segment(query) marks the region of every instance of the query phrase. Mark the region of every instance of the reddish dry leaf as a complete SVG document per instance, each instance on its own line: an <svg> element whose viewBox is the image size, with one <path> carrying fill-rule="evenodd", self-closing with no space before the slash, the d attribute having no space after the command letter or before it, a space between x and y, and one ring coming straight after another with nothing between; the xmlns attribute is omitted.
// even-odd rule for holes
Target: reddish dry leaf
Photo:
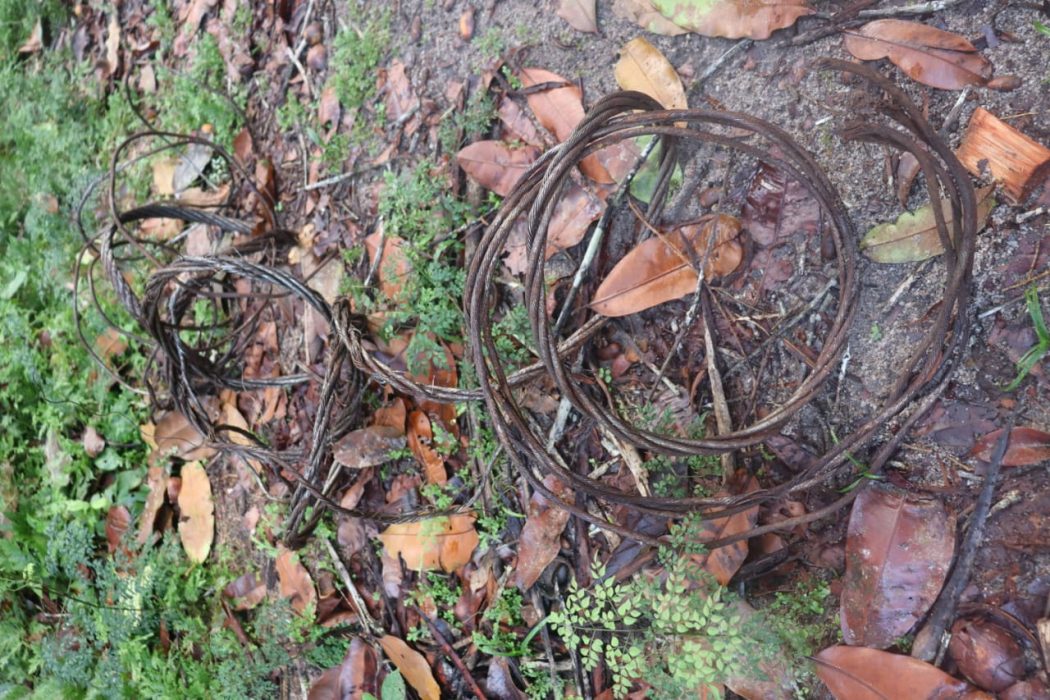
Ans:
<svg viewBox="0 0 1050 700"><path fill-rule="evenodd" d="M407 430L408 444L415 458L423 468L425 479L428 484L445 484L448 479L443 458L432 446L433 436L430 420L424 412L419 410L414 410L408 415Z"/></svg>
<svg viewBox="0 0 1050 700"><path fill-rule="evenodd" d="M469 177L482 186L501 196L507 196L539 155L539 150L532 146L513 148L500 141L486 140L473 143L460 150L456 157L459 165Z"/></svg>
<svg viewBox="0 0 1050 700"><path fill-rule="evenodd" d="M803 0L649 0L654 8L676 25L704 36L734 38L766 39L776 30L793 25L800 17L813 13Z"/></svg>
<svg viewBox="0 0 1050 700"><path fill-rule="evenodd" d="M574 184L570 184L556 205L550 221L545 257L549 258L556 253L580 243L591 223L598 219L605 209L606 203L587 190Z"/></svg>
<svg viewBox="0 0 1050 700"><path fill-rule="evenodd" d="M723 585L727 585L748 556L748 544L746 539L697 555L693 555L693 559L716 578ZM759 508L756 504L753 508L722 518L704 519L698 540L704 543L749 531L757 522ZM758 489L758 484L754 477L748 478L744 484L739 483L745 477L741 471L734 479L727 489L723 489L717 496L726 497L739 493L745 493Z"/></svg>
<svg viewBox="0 0 1050 700"><path fill-rule="evenodd" d="M265 599L267 592L266 584L253 572L244 574L228 584L224 589L224 594L234 602L234 609L239 611L253 609Z"/></svg>
<svg viewBox="0 0 1050 700"><path fill-rule="evenodd" d="M108 510L105 522L105 535L107 542L107 547L110 554L112 554L120 547L121 541L130 524L131 516L127 508L123 506L113 506Z"/></svg>
<svg viewBox="0 0 1050 700"><path fill-rule="evenodd" d="M439 687L424 656L410 647L402 640L391 635L384 635L379 641L386 655L402 674L406 681L419 695L422 700L440 700L441 695Z"/></svg>
<svg viewBox="0 0 1050 700"><path fill-rule="evenodd" d="M389 122L399 122L409 114L419 108L419 98L414 94L405 71L404 63L398 59L394 59L386 73L386 117Z"/></svg>
<svg viewBox="0 0 1050 700"><path fill-rule="evenodd" d="M846 547L846 568L841 603L841 621L844 640L847 644L886 648L910 631L924 615L939 593L951 564L955 545L955 518L948 514L940 501L914 498L894 487L869 485L859 493L853 506L848 527Z"/></svg>
<svg viewBox="0 0 1050 700"><path fill-rule="evenodd" d="M977 685L989 691L1001 692L1025 677L1024 650L1011 633L987 617L971 617L957 620L952 627L948 652L964 676Z"/></svg>
<svg viewBox="0 0 1050 700"><path fill-rule="evenodd" d="M693 260L702 261L707 251L709 238L714 234L714 241L705 268L705 275L708 279L726 276L739 266L743 257L743 248L735 239L741 231L740 221L732 216L719 214L706 216L696 223L682 226L669 233L647 239L625 255L616 265L599 287L591 304L596 312L606 316L622 316L638 312L668 301L680 298L694 292L697 282L697 273L693 266Z"/></svg>
<svg viewBox="0 0 1050 700"><path fill-rule="evenodd" d="M557 556L561 548L561 535L569 519L569 512L551 503L537 492L530 500L528 516L520 536L516 570L516 584L524 590L530 588L538 579L544 570ZM544 485L561 498L567 499L572 497L572 492L553 476L544 477Z"/></svg>
<svg viewBox="0 0 1050 700"><path fill-rule="evenodd" d="M404 399L397 397L389 405L378 408L373 415L373 425L395 428L403 435L405 430L407 411Z"/></svg>
<svg viewBox="0 0 1050 700"><path fill-rule="evenodd" d="M937 230L932 207L928 204L912 212L904 212L894 222L881 224L874 227L862 238L860 245L862 252L876 262L889 263L917 262L945 252ZM977 214L978 232L982 229L991 211L997 203L994 196L994 186L989 186L977 191ZM954 220L948 199L941 199L941 205L947 226Z"/></svg>
<svg viewBox="0 0 1050 700"><path fill-rule="evenodd" d="M863 647L833 646L821 652L814 658L817 673L837 700L903 700L911 698L927 700L993 700L992 697L945 673L934 666L914 658Z"/></svg>
<svg viewBox="0 0 1050 700"><path fill-rule="evenodd" d="M468 7L459 18L459 33L462 40L468 41L472 38L475 30L474 8Z"/></svg>
<svg viewBox="0 0 1050 700"><path fill-rule="evenodd" d="M282 545L278 545L278 555L276 559L276 569L279 582L280 594L284 597L290 598L292 608L297 612L301 613L316 602L316 594L310 574L300 562L297 554Z"/></svg>
<svg viewBox="0 0 1050 700"><path fill-rule="evenodd" d="M351 642L346 655L340 665L327 670L318 677L311 686L307 695L308 700L362 700L366 694L378 697L378 665L376 655L371 646L355 636Z"/></svg>
<svg viewBox="0 0 1050 700"><path fill-rule="evenodd" d="M95 353L104 361L123 354L127 347L127 342L120 330L110 327L103 332L95 339L94 346Z"/></svg>
<svg viewBox="0 0 1050 700"><path fill-rule="evenodd" d="M920 23L893 19L884 19L871 22L856 30L844 30L845 47L852 55L861 60L874 60L888 58L914 80L939 89L957 90L973 85L984 85L991 79L993 70L991 63L977 52L976 48L964 37Z"/></svg>
<svg viewBox="0 0 1050 700"><path fill-rule="evenodd" d="M1028 466L1050 460L1050 433L1029 427L1016 427L1011 429L1008 445L1001 465L1007 467ZM985 462L991 462L992 454L1003 429L998 429L980 437L969 455Z"/></svg>
<svg viewBox="0 0 1050 700"><path fill-rule="evenodd" d="M194 562L201 563L207 558L214 536L214 509L211 486L207 474L199 462L190 462L183 465L181 472L181 484L177 499L181 515L178 525L179 536L189 559Z"/></svg>
<svg viewBox="0 0 1050 700"><path fill-rule="evenodd" d="M519 140L526 144L538 147L544 147L543 138L539 131L525 113L514 100L505 96L501 101L499 109L499 117L507 132L506 136L512 139Z"/></svg>
<svg viewBox="0 0 1050 700"><path fill-rule="evenodd" d="M741 223L751 239L760 246L766 247L773 246L798 233L808 236L816 234L820 215L820 206L800 182L768 163L761 163L748 191L741 214Z"/></svg>
<svg viewBox="0 0 1050 700"><path fill-rule="evenodd" d="M900 155L894 175L896 185L896 193L899 201L902 207L907 207L908 199L914 182L921 170L919 162L911 152L903 152Z"/></svg>
<svg viewBox="0 0 1050 700"><path fill-rule="evenodd" d="M139 528L136 540L139 545L144 545L152 534L157 514L163 505L167 486L167 477L162 468L158 466L149 466L146 481L149 489L139 523Z"/></svg>
<svg viewBox="0 0 1050 700"><path fill-rule="evenodd" d="M382 257L377 274L381 292L389 299L395 301L399 298L405 280L412 271L411 264L404 252L405 240L395 236L387 236L383 243ZM365 238L364 241L370 261L375 261L382 236L378 230Z"/></svg>
<svg viewBox="0 0 1050 700"><path fill-rule="evenodd" d="M453 572L468 562L480 541L474 526L475 516L468 514L456 514L451 516L432 518L419 521L393 524L378 535L387 553L395 562L399 555L409 568L416 571L441 569L447 572Z"/></svg>
<svg viewBox="0 0 1050 700"><path fill-rule="evenodd" d="M406 444L403 429L387 426L374 425L368 427L352 431L338 441L333 447L333 457L336 462L350 469L362 469L383 464L389 460L391 452L404 448Z"/></svg>
<svg viewBox="0 0 1050 700"><path fill-rule="evenodd" d="M187 461L209 459L216 452L205 444L205 439L189 422L183 414L177 411L171 411L162 415L153 428L152 441L161 455L173 454ZM218 408L215 402L207 402L206 407L210 413Z"/></svg>
<svg viewBox="0 0 1050 700"><path fill-rule="evenodd" d="M597 33L596 7L596 0L560 0L557 14L576 30L587 33Z"/></svg>
<svg viewBox="0 0 1050 700"><path fill-rule="evenodd" d="M625 90L633 90L645 93L653 98L667 109L685 109L687 105L686 94L680 78L674 68L663 54L645 38L639 37L630 41L621 49L620 58L614 68L614 75L620 87Z"/></svg>
<svg viewBox="0 0 1050 700"><path fill-rule="evenodd" d="M85 430L81 441L85 451L88 456L93 458L98 456L106 447L106 442L104 438L100 436L93 426L88 426Z"/></svg>
<svg viewBox="0 0 1050 700"><path fill-rule="evenodd" d="M547 83L569 83L565 86L531 93L527 97L528 105L540 122L560 142L565 140L584 116L584 110L582 102L582 93L579 87L570 83L557 74L538 68L524 68L518 76L525 88Z"/></svg>

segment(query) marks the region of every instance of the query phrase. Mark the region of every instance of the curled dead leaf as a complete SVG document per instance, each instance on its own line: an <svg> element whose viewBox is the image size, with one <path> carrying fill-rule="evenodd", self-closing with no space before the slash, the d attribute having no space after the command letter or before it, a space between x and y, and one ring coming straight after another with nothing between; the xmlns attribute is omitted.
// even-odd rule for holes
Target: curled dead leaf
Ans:
<svg viewBox="0 0 1050 700"><path fill-rule="evenodd" d="M366 694L376 697L378 691L378 665L376 655L371 646L355 636L351 642L343 661L337 666L327 670L312 683L307 696L308 700L363 700Z"/></svg>
<svg viewBox="0 0 1050 700"><path fill-rule="evenodd" d="M991 696L974 688L967 683L952 677L930 664L914 658L873 649L839 645L823 650L814 659L816 672L837 700L882 700L910 698L968 700L993 700Z"/></svg>
<svg viewBox="0 0 1050 700"><path fill-rule="evenodd" d="M178 526L179 536L189 559L194 562L201 563L207 558L214 536L214 508L211 485L206 472L199 462L190 462L183 465L181 472L181 484L178 494L177 501L181 515Z"/></svg>
<svg viewBox="0 0 1050 700"><path fill-rule="evenodd" d="M403 430L394 427L382 425L375 425L352 431L338 441L333 447L333 457L336 462L350 469L362 469L383 464L389 460L392 452L404 448L406 444Z"/></svg>
<svg viewBox="0 0 1050 700"><path fill-rule="evenodd" d="M434 678L426 658L402 640L391 635L384 635L379 641L386 655L400 672L411 687L416 690L422 700L440 700L441 695L439 686Z"/></svg>
<svg viewBox="0 0 1050 700"><path fill-rule="evenodd" d="M290 599L293 610L301 613L316 602L316 593L310 574L301 563L296 553L279 545L277 558L275 563L281 595Z"/></svg>

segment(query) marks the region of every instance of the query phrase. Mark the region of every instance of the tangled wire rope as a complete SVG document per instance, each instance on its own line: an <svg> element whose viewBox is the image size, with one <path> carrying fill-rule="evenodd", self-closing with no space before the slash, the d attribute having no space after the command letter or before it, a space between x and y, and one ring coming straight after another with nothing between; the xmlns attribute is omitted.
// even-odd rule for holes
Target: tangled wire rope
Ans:
<svg viewBox="0 0 1050 700"><path fill-rule="evenodd" d="M147 336L152 351L145 383L156 408L176 408L218 450L262 463L293 489L285 539L300 544L325 510L394 523L441 514L436 512L388 513L341 507L335 498L341 472L333 460L333 444L362 422L362 398L371 386L384 385L419 400L452 403L482 400L505 455L535 490L587 522L652 545L659 539L557 496L543 480L550 474L587 498L664 518L728 516L829 481L898 416L907 414L868 456L867 469L879 471L941 390L968 337L967 308L976 235L976 199L968 176L950 149L903 92L869 67L825 58L815 67L854 75L882 92L880 112L898 127L858 120L841 131L845 139L879 144L914 155L924 174L939 237L945 249L943 302L880 406L831 448L793 476L769 487L731 496L670 498L620 489L569 468L522 405L517 391L545 377L584 420L635 448L672 457L731 452L759 445L797 416L836 375L857 308L856 233L845 205L817 161L782 128L748 115L714 110L666 110L643 93L619 92L600 100L566 141L538 158L505 199L469 259L463 306L478 390L426 385L383 361L367 344L367 325L344 298L331 305L291 270L287 256L295 236L278 228L272 207L267 205L266 233L259 234L251 223L205 210L157 203L119 212L115 185L122 151L139 138L162 136L166 149L200 140L156 133L138 134L117 149L110 172L109 221L86 245L98 255L85 274L94 297L94 263L99 262L120 303ZM724 149L770 165L797 181L818 205L834 245L836 309L816 358L789 396L753 423L722 434L693 440L633 426L581 372L575 361L608 321L576 303L572 295L561 300L563 314L549 314L545 274L550 222L575 169L584 158L611 145L647 136L660 141L657 176L646 214L648 221L661 222L681 151L699 144ZM275 378L244 377L246 348L269 303L289 294L315 310L331 329L323 377L310 369ZM273 386L294 387L320 381L320 391L312 428L301 444L277 449L252 432L219 422L201 398L224 390L243 391ZM515 224L523 216L528 224L528 258L524 300L539 361L512 372L497 348L493 317L498 293L495 278ZM182 255L173 243L158 244L137 236L127 225L151 217L201 223L241 237L242 241L213 256ZM850 502L849 492L826 507L798 518L737 533L707 544L714 547L823 516ZM189 316L200 299L212 306L219 321L201 329ZM129 267L147 262L153 269L138 294L124 276ZM237 161L216 145L206 142L241 175ZM459 510L469 509L483 486L480 482L471 496L460 500ZM562 334L561 317L579 320L573 333ZM192 330L209 332L194 344L185 337ZM615 202L611 199L599 227L612 217Z"/></svg>

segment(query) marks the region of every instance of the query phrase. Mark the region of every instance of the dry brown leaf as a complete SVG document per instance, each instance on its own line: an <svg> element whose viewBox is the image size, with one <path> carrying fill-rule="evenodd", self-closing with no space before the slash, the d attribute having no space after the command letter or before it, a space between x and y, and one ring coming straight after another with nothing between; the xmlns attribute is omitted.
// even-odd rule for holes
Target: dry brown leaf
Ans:
<svg viewBox="0 0 1050 700"><path fill-rule="evenodd" d="M523 86L527 88L546 83L567 83L563 86L527 94L528 105L544 128L551 132L559 142L564 141L583 118L585 113L582 102L582 93L579 87L567 81L561 76L549 71L537 68L525 68L517 75Z"/></svg>
<svg viewBox="0 0 1050 700"><path fill-rule="evenodd" d="M419 410L414 410L409 415L407 421L407 438L409 447L416 459L423 468L425 479L428 484L445 484L448 479L444 461L440 454L431 446L433 439L433 434L430 420L424 412Z"/></svg>
<svg viewBox="0 0 1050 700"><path fill-rule="evenodd" d="M469 561L479 542L479 538L474 526L475 516L468 514L456 514L451 516L431 518L419 521L393 524L380 533L379 537L388 555L395 560L400 556L411 570L443 570L447 572L455 571Z"/></svg>
<svg viewBox="0 0 1050 700"><path fill-rule="evenodd" d="M130 524L131 516L127 508L123 506L113 506L108 510L105 522L105 535L107 542L107 547L110 554L114 554L121 545L121 541Z"/></svg>
<svg viewBox="0 0 1050 700"><path fill-rule="evenodd" d="M644 29L653 33L669 36L676 36L688 33L686 29L669 20L654 8L651 0L614 0L613 5L614 14L638 25Z"/></svg>
<svg viewBox="0 0 1050 700"><path fill-rule="evenodd" d="M1025 678L1024 651L1020 644L1006 628L999 624L989 615L973 615L956 620L952 627L948 652L961 674L982 688L996 692L1001 692Z"/></svg>
<svg viewBox="0 0 1050 700"><path fill-rule="evenodd" d="M377 274L381 291L388 299L396 301L399 297L406 278L412 271L412 267L404 251L405 241L397 236L387 236L383 243L383 250ZM382 238L379 230L365 237L364 241L370 261L374 261Z"/></svg>
<svg viewBox="0 0 1050 700"><path fill-rule="evenodd" d="M223 593L234 603L234 609L239 611L253 609L265 599L267 592L267 585L255 573L249 572L239 577L225 586Z"/></svg>
<svg viewBox="0 0 1050 700"><path fill-rule="evenodd" d="M363 700L366 694L377 697L379 692L378 686L377 659L372 647L356 636L351 642L346 655L340 665L327 670L316 679L309 689L307 700Z"/></svg>
<svg viewBox="0 0 1050 700"><path fill-rule="evenodd" d="M106 49L106 77L112 76L116 73L119 67L121 32L121 28L118 16L119 11L113 11L110 17L107 30Z"/></svg>
<svg viewBox="0 0 1050 700"><path fill-rule="evenodd" d="M165 494L167 485L167 476L162 468L158 466L150 466L147 471L146 483L148 488L148 492L139 523L139 528L136 540L139 545L145 545L152 533L157 515L164 503Z"/></svg>
<svg viewBox="0 0 1050 700"><path fill-rule="evenodd" d="M557 14L576 30L587 33L597 33L596 0L560 0Z"/></svg>
<svg viewBox="0 0 1050 700"><path fill-rule="evenodd" d="M386 655L402 674L407 682L419 695L422 700L440 700L441 696L440 689L424 656L410 647L402 640L391 635L384 635L379 641Z"/></svg>
<svg viewBox="0 0 1050 700"><path fill-rule="evenodd" d="M793 25L800 17L811 14L813 10L807 6L804 0L649 0L654 8L675 25L705 36L732 38L768 39L773 31Z"/></svg>
<svg viewBox="0 0 1050 700"><path fill-rule="evenodd" d="M863 60L874 60L888 58L912 79L935 88L954 90L973 85L985 85L992 77L993 68L990 62L977 52L976 48L964 37L920 23L894 19L881 19L869 23L857 30L844 30L844 45L854 57Z"/></svg>
<svg viewBox="0 0 1050 700"><path fill-rule="evenodd" d="M230 190L230 183L225 183L214 189L206 190L199 187L192 187L182 191L177 196L177 200L182 204L186 206L197 207L212 207L225 203L228 197ZM260 187L261 190L265 190L265 187Z"/></svg>
<svg viewBox="0 0 1050 700"><path fill-rule="evenodd" d="M368 427L352 431L338 441L333 447L333 457L336 462L350 469L362 469L383 464L390 460L391 453L405 447L406 443L403 429L382 425L374 425Z"/></svg>
<svg viewBox="0 0 1050 700"><path fill-rule="evenodd" d="M727 585L748 556L748 540L740 541L711 550L699 555L693 555L694 560L717 579L720 584ZM757 521L759 507L755 507L723 518L704 519L698 539L704 543L746 532L754 528ZM755 490L759 487L757 480L741 471L734 475L727 487L718 493L718 497L726 497Z"/></svg>
<svg viewBox="0 0 1050 700"><path fill-rule="evenodd" d="M122 332L118 329L111 327L104 331L95 339L94 346L95 353L104 361L123 354L127 348L127 343Z"/></svg>
<svg viewBox="0 0 1050 700"><path fill-rule="evenodd" d="M301 563L297 554L282 545L278 545L278 553L275 564L278 578L280 594L284 597L290 598L291 607L297 612L301 613L316 602L316 593L310 574Z"/></svg>
<svg viewBox="0 0 1050 700"><path fill-rule="evenodd" d="M98 456L106 447L106 440L97 432L93 426L88 426L85 430L81 442L83 447L87 455L93 458Z"/></svg>
<svg viewBox="0 0 1050 700"><path fill-rule="evenodd" d="M863 647L834 646L820 652L814 659L816 672L837 700L904 700L910 698L953 700L993 700L991 696L976 689L965 682L954 678L932 665L911 657Z"/></svg>
<svg viewBox="0 0 1050 700"><path fill-rule="evenodd" d="M200 563L206 560L212 544L214 535L214 508L211 485L206 472L199 462L189 462L183 465L181 472L181 485L177 500L181 515L178 526L179 537L190 561Z"/></svg>
<svg viewBox="0 0 1050 700"><path fill-rule="evenodd" d="M473 143L460 150L456 156L457 162L467 175L477 183L503 197L507 196L539 155L539 150L532 146L514 148L500 141L485 140Z"/></svg>
<svg viewBox="0 0 1050 700"><path fill-rule="evenodd" d="M407 410L404 398L397 397L388 405L378 408L373 415L373 425L395 428L400 434L404 435L407 416Z"/></svg>
<svg viewBox="0 0 1050 700"><path fill-rule="evenodd" d="M569 512L552 503L536 492L530 500L528 516L520 534L516 571L516 584L523 589L528 589L538 580L543 571L557 556L561 548L561 535L569 519ZM565 499L571 498L572 492L553 476L544 477L544 483L552 492Z"/></svg>
<svg viewBox="0 0 1050 700"><path fill-rule="evenodd" d="M152 439L156 447L157 452L161 455L173 454L184 460L205 460L214 455L215 450L205 444L206 440L186 418L183 414L177 411L169 411L161 416L156 423L152 433ZM207 409L211 412L215 407L215 402L212 400L205 403Z"/></svg>
<svg viewBox="0 0 1050 700"><path fill-rule="evenodd" d="M1030 427L1015 427L1011 429L1007 448L1002 461L1002 466L1007 467L1028 466L1050 461L1050 433ZM1003 429L998 429L980 437L969 454L985 462L990 462L996 444L1001 436Z"/></svg>
<svg viewBox="0 0 1050 700"><path fill-rule="evenodd" d="M642 92L652 97L667 109L685 109L687 105L686 94L680 78L671 64L659 50L644 38L639 37L630 41L621 49L620 58L614 68L615 79L622 89Z"/></svg>
<svg viewBox="0 0 1050 700"><path fill-rule="evenodd" d="M18 49L18 53L23 54L35 53L43 48L43 37L41 20L39 17L35 23L30 35L22 45Z"/></svg>
<svg viewBox="0 0 1050 700"><path fill-rule="evenodd" d="M526 144L538 147L545 146L543 138L538 130L526 114L512 98L506 96L501 99L499 110L499 117L507 133L504 135L508 138L519 140Z"/></svg>
<svg viewBox="0 0 1050 700"><path fill-rule="evenodd" d="M693 260L701 261L707 251L709 237L715 235L705 270L707 279L722 277L731 273L739 266L743 258L743 247L735 240L742 229L739 220L727 214L707 215L696 223L682 226L667 234L652 237L644 241L624 256L609 273L596 292L591 306L596 312L606 316L622 316L638 312L692 293L696 289L697 273L693 266Z"/></svg>

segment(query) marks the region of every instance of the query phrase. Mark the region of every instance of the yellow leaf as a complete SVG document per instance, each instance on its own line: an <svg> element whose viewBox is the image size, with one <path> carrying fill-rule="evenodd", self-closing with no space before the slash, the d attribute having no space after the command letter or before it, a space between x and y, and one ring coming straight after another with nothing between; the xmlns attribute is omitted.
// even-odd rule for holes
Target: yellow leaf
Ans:
<svg viewBox="0 0 1050 700"><path fill-rule="evenodd" d="M181 513L178 529L180 538L189 559L194 562L201 563L207 558L214 536L214 509L211 486L207 474L199 462L189 462L184 465L181 471L181 487L178 498L178 503Z"/></svg>
<svg viewBox="0 0 1050 700"><path fill-rule="evenodd" d="M440 689L424 656L407 645L402 639L389 635L385 635L379 640L383 650L408 682L416 691L422 700L440 700Z"/></svg>
<svg viewBox="0 0 1050 700"><path fill-rule="evenodd" d="M615 77L620 87L626 90L640 91L652 97L667 109L683 109L688 106L685 91L677 72L663 54L646 39L639 37L628 42L621 51L620 58L614 69Z"/></svg>
<svg viewBox="0 0 1050 700"><path fill-rule="evenodd" d="M474 515L457 514L447 517L439 517L413 522L392 524L379 535L387 553L395 560L400 555L411 570L443 570L450 573L466 564L479 543L479 538L474 526Z"/></svg>

